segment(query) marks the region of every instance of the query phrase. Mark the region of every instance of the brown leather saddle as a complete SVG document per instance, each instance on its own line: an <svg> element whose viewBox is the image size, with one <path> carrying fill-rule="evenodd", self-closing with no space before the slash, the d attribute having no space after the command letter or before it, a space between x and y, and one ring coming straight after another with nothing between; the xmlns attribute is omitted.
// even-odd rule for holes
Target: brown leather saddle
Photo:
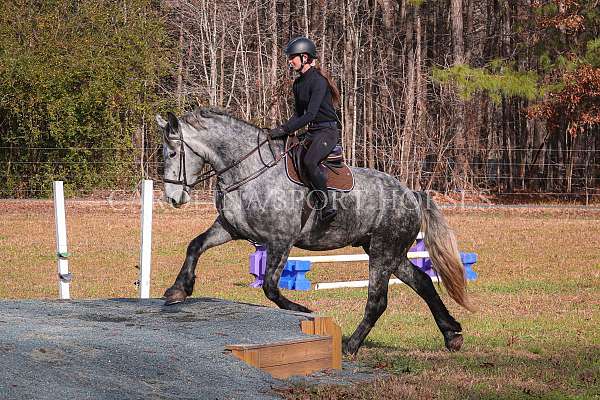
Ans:
<svg viewBox="0 0 600 400"><path fill-rule="evenodd" d="M320 163L320 167L327 177L327 185L329 189L347 192L353 189L354 185L354 178L351 170L344 161L342 147L337 144L327 158ZM303 171L302 160L307 147L304 143L297 144L300 140L295 136L289 136L286 142L286 158L285 163L287 176L293 182L299 185L310 187L309 180ZM288 152L291 147L292 149Z"/></svg>

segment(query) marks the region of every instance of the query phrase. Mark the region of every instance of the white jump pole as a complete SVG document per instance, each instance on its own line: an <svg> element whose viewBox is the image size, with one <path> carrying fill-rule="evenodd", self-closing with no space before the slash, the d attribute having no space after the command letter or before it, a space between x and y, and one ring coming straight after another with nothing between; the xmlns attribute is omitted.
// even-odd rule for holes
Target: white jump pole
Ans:
<svg viewBox="0 0 600 400"><path fill-rule="evenodd" d="M370 281L366 280L362 280L360 281L350 281L336 282L332 282L316 283L314 289L317 290L327 289L346 288L353 288L368 287ZM398 284L402 284L402 281L394 278L389 280L389 285ZM438 282L440 278L436 277L432 277L432 282Z"/></svg>
<svg viewBox="0 0 600 400"><path fill-rule="evenodd" d="M70 299L70 288L71 274L69 273L67 244L66 225L64 198L63 181L53 181L53 195L55 216L56 238L56 247L58 274L59 292L60 299Z"/></svg>
<svg viewBox="0 0 600 400"><path fill-rule="evenodd" d="M369 261L369 255L362 253L364 254L340 255L318 256L310 256L288 257L288 261L309 261L312 263L323 263L344 262L365 261ZM411 259L424 258L428 258L430 254L426 251L417 251L413 252L408 252L407 258ZM419 232L417 238L418 239L423 239L424 237L423 232Z"/></svg>
<svg viewBox="0 0 600 400"><path fill-rule="evenodd" d="M301 261L309 261L313 263L353 262L358 261L369 261L369 255L362 253L364 254L342 255L316 256L311 256L289 257L288 260L292 261L296 260ZM314 285L314 290L342 288L353 288L368 287L370 281L366 280L361 280L359 281L352 281L330 282L318 283ZM429 254L428 251L407 252L407 258L412 259L429 258ZM400 279L389 279L389 285L403 283ZM423 239L424 235L423 232L419 232L417 239ZM439 281L439 277L432 277L432 281L436 282Z"/></svg>
<svg viewBox="0 0 600 400"><path fill-rule="evenodd" d="M150 297L150 286L151 264L152 222L153 200L153 180L143 180L141 194L141 246L139 266L139 276L138 280L139 284L139 298L146 299Z"/></svg>
<svg viewBox="0 0 600 400"><path fill-rule="evenodd" d="M365 261L369 261L369 256L366 254L354 254L352 255L340 255L318 256L309 256L289 257L288 260L293 261L309 261L312 263L323 263L344 262ZM425 258L429 257L429 253L426 251L407 252L407 258L412 259L421 258Z"/></svg>

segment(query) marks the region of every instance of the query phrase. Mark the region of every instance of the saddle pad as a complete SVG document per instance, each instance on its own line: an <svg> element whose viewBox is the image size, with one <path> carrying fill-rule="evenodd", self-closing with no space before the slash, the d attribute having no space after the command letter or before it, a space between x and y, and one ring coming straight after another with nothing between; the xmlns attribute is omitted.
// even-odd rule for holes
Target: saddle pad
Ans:
<svg viewBox="0 0 600 400"><path fill-rule="evenodd" d="M325 174L327 178L327 185L328 189L347 192L353 189L354 185L354 178L352 172L345 162L341 158L333 163L325 163L321 162L319 166ZM309 182L308 178L303 177L301 178L296 167L297 161L302 159L302 153L306 150L301 144L285 155L286 174L291 181L299 185L310 187L304 182ZM286 142L286 151L300 140L294 136L289 136Z"/></svg>

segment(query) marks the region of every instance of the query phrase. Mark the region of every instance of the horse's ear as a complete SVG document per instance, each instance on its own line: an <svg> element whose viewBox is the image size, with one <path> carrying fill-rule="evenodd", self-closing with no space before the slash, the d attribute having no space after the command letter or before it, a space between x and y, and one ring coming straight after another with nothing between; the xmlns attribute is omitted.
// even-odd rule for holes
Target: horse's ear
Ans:
<svg viewBox="0 0 600 400"><path fill-rule="evenodd" d="M177 132L179 131L179 121L178 119L173 113L169 112L168 111L167 115L170 127L171 127L172 131Z"/></svg>
<svg viewBox="0 0 600 400"><path fill-rule="evenodd" d="M157 123L161 129L165 129L167 127L168 123L168 122L163 119L158 113L155 117L155 119Z"/></svg>

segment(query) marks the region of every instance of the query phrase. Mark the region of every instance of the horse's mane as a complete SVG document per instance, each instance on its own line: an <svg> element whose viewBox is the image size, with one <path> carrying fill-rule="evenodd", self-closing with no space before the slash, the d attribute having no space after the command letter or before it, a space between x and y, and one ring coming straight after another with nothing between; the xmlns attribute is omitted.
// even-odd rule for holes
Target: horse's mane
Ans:
<svg viewBox="0 0 600 400"><path fill-rule="evenodd" d="M215 117L223 119L225 122L244 125L256 129L263 129L252 123L243 120L231 114L225 109L217 107L197 107L192 111L186 113L180 118L185 122L199 129L199 125L202 118L215 118Z"/></svg>

